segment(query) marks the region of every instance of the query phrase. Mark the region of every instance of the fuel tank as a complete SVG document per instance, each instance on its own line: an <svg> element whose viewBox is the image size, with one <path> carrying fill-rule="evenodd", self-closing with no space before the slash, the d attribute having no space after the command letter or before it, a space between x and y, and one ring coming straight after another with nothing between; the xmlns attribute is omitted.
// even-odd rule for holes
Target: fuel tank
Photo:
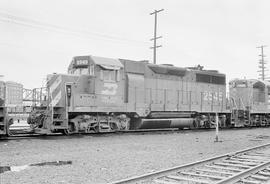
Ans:
<svg viewBox="0 0 270 184"><path fill-rule="evenodd" d="M181 128L179 129L186 128L192 128L195 126L193 125L194 119L192 118L174 118L172 119L142 119L140 123L138 124L137 129L152 129L169 128Z"/></svg>

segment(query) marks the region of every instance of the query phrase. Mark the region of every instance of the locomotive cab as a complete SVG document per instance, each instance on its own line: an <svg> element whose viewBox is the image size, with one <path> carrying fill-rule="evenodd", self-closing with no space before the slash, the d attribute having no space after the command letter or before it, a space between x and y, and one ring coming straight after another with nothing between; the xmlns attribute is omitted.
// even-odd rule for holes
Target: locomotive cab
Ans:
<svg viewBox="0 0 270 184"><path fill-rule="evenodd" d="M49 114L51 114L51 119L45 124L47 125L51 123L47 123L52 121L51 125L45 127L54 132L62 132L66 134L80 132L97 132L110 131L122 129L127 129L129 120L121 113L125 111L124 98L124 93L123 66L119 60L93 56L79 56L74 57L68 69L68 74L56 74L48 76L49 101Z"/></svg>

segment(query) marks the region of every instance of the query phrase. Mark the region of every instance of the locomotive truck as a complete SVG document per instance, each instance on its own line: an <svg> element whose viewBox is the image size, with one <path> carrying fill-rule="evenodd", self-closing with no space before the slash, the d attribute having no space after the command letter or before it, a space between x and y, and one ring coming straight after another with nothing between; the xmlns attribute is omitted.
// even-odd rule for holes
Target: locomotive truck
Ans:
<svg viewBox="0 0 270 184"><path fill-rule="evenodd" d="M68 74L51 74L47 76L48 104L43 107L45 113L33 113L29 120L29 122L34 124L38 122L36 126L38 132L48 133L49 132L61 132L65 134L84 132L106 132L124 130L148 129L171 128L197 128L204 127L208 128L214 126L215 116L217 112L221 127L225 127L230 126L231 113L226 98L226 75L214 70L204 70L202 66L186 68L178 67L168 64L159 65L151 64L146 61L134 61L123 59L115 59L100 57L90 55L88 56L77 56L73 58L68 68Z"/></svg>

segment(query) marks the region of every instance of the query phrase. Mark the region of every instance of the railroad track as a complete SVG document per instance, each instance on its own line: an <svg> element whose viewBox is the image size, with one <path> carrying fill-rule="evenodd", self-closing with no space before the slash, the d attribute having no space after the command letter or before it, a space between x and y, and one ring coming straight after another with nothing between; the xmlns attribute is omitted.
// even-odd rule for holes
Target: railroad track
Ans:
<svg viewBox="0 0 270 184"><path fill-rule="evenodd" d="M180 132L178 133L201 132L208 132L215 131L215 129L211 128L191 129L187 129L181 130L174 128L169 128L167 129L143 129L133 130L123 131L111 132L91 133L78 133L72 134L67 136L60 133L43 134L31 133L15 133L13 132L10 136L4 137L0 137L0 141L3 140L13 140L37 138L46 137L54 137L59 136L64 138L67 137L72 138L76 138L79 136L99 136L111 134L113 135L126 134L145 134L149 133L150 134L155 133L159 134L160 133L162 134ZM266 128L264 127L237 127L233 128L222 128L222 131L228 131L237 129L241 129Z"/></svg>
<svg viewBox="0 0 270 184"><path fill-rule="evenodd" d="M71 138L75 138L79 136L97 136L110 135L133 134L162 134L180 132L186 133L187 132L197 132L214 131L214 129L198 129L194 130L188 129L181 130L174 128L170 128L166 129L143 129L123 131L111 132L90 133L75 133L67 136L60 133L43 134L31 133L14 133L9 136L1 137L0 136L0 140L11 140L26 139L31 138L50 137L59 136L64 138L68 137ZM229 129L223 129L226 130L231 130Z"/></svg>
<svg viewBox="0 0 270 184"><path fill-rule="evenodd" d="M254 147L239 151L218 156L184 165L179 166L156 172L154 172L135 177L134 177L109 183L112 184L143 183L144 184L175 184L184 183L191 184L195 183L212 184L224 184L226 183L249 184L270 183L270 143L255 147Z"/></svg>

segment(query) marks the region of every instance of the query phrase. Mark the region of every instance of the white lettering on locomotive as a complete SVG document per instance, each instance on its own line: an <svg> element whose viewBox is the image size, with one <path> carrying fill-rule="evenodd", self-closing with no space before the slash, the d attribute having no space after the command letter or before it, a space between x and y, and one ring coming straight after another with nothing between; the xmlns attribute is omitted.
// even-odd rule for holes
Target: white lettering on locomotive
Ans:
<svg viewBox="0 0 270 184"><path fill-rule="evenodd" d="M209 92L205 91L204 93L203 91L204 96L203 100L204 98L204 101L209 101L211 98L211 92Z"/></svg>
<svg viewBox="0 0 270 184"><path fill-rule="evenodd" d="M218 101L218 92L213 92L213 99L214 101Z"/></svg>
<svg viewBox="0 0 270 184"><path fill-rule="evenodd" d="M221 102L223 99L223 94L220 90L219 92L219 101Z"/></svg>
<svg viewBox="0 0 270 184"><path fill-rule="evenodd" d="M117 97L103 96L102 95L101 100L104 104L105 103L109 104L112 103L117 103Z"/></svg>
<svg viewBox="0 0 270 184"><path fill-rule="evenodd" d="M88 65L88 60L77 60L76 63L78 65Z"/></svg>
<svg viewBox="0 0 270 184"><path fill-rule="evenodd" d="M118 85L114 83L104 83L104 87L103 85L104 88L101 92L102 95L116 95L117 91Z"/></svg>

